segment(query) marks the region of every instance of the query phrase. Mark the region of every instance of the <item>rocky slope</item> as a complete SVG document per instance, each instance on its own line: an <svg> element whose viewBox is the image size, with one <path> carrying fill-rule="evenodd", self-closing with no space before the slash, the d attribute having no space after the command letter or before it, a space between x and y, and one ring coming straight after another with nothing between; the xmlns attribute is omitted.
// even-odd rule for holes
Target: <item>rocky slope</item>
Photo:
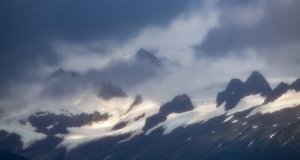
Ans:
<svg viewBox="0 0 300 160"><path fill-rule="evenodd" d="M299 79L290 84L282 82L272 90L266 79L258 72L253 72L245 82L238 79L232 79L228 84L225 90L218 94L215 103L207 104L194 104L192 99L186 94L176 96L170 101L162 105L155 111L150 112L147 101L139 95L129 100L127 106L116 121L108 114L97 112L90 114L85 113L79 114L56 114L48 112L37 113L20 122L24 125L31 125L37 132L45 134L45 138L33 142L24 147L23 137L17 133L11 133L4 130L0 130L0 150L14 154L18 154L30 159L70 159L74 160L105 159L180 159L210 159L214 160L227 159L298 159L300 147L300 83ZM93 138L89 137L81 138L85 131L98 134L103 136Z"/></svg>

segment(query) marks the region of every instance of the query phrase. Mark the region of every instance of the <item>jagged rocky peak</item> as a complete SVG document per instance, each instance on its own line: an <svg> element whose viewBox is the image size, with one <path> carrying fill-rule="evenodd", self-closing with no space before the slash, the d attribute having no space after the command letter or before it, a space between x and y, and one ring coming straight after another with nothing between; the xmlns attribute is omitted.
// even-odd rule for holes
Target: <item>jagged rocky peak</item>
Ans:
<svg viewBox="0 0 300 160"><path fill-rule="evenodd" d="M167 103L160 107L159 113L156 114L151 116L146 119L145 126L143 127L143 131L146 131L151 128L160 123L165 121L166 120L168 115L174 113L181 113L193 110L194 108L190 98L185 94L177 96L173 99L173 100Z"/></svg>
<svg viewBox="0 0 300 160"><path fill-rule="evenodd" d="M278 86L274 88L272 92L267 95L265 99L264 104L268 104L267 103L275 101L276 99L280 97L287 92L290 88L290 87L287 83L281 82Z"/></svg>
<svg viewBox="0 0 300 160"><path fill-rule="evenodd" d="M300 92L300 79L298 79L292 83L290 87L292 88L290 89L293 89L298 92L299 90Z"/></svg>
<svg viewBox="0 0 300 160"><path fill-rule="evenodd" d="M118 123L110 130L112 131L119 130L125 127L126 127L126 125L130 122L127 121L123 121Z"/></svg>
<svg viewBox="0 0 300 160"><path fill-rule="evenodd" d="M227 86L225 91L219 92L216 99L217 104L217 108L218 107L224 103L225 103L225 109L228 110L233 108L238 104L241 99L245 97L250 95L261 94L261 96L266 96L272 92L272 90L269 84L265 78L257 71L254 71L245 82L240 81L242 80L236 79L232 79Z"/></svg>
<svg viewBox="0 0 300 160"><path fill-rule="evenodd" d="M135 54L135 57L134 55L135 60L147 62L153 64L158 67L162 67L163 66L162 64L155 55L148 51L142 48Z"/></svg>
<svg viewBox="0 0 300 160"><path fill-rule="evenodd" d="M103 99L105 100L109 100L113 98L120 97L127 97L127 94L123 91L121 87L114 85L110 80L109 82L103 83L101 84L101 88L99 94L98 92L98 97Z"/></svg>
<svg viewBox="0 0 300 160"><path fill-rule="evenodd" d="M19 135L15 133L10 133L5 130L1 129L0 130L0 152L3 151L9 151L16 152L21 150L22 149L23 141L22 143L21 139L20 135Z"/></svg>
<svg viewBox="0 0 300 160"><path fill-rule="evenodd" d="M128 109L125 113L124 115L125 115L131 111L134 107L142 103L143 101L143 100L142 96L138 95L137 94L134 100L131 105L130 105Z"/></svg>
<svg viewBox="0 0 300 160"><path fill-rule="evenodd" d="M240 93L242 89L244 84L243 83L240 79L232 79L228 84L225 90L226 91L219 92L217 96L217 106L219 106L225 102L226 100L230 98L230 96L240 94Z"/></svg>
<svg viewBox="0 0 300 160"><path fill-rule="evenodd" d="M188 111L193 110L194 107L192 103L190 98L185 94L177 96L173 99L173 100L167 103L161 107L159 113L162 114L167 115L173 113L180 113Z"/></svg>
<svg viewBox="0 0 300 160"><path fill-rule="evenodd" d="M53 72L50 78L54 78L65 77L76 77L80 75L79 73L72 71L65 71L65 70L61 68L57 70L58 71Z"/></svg>
<svg viewBox="0 0 300 160"><path fill-rule="evenodd" d="M272 90L269 84L265 78L257 71L254 71L246 81L244 84L245 88L245 93L243 94L248 95L256 94L260 93L263 96L265 96L271 92Z"/></svg>
<svg viewBox="0 0 300 160"><path fill-rule="evenodd" d="M57 114L49 112L38 112L33 115L31 115L25 120L20 120L19 122L25 126L26 122L30 123L32 126L36 128L36 132L41 133L48 135L63 134L67 134L68 132L67 127L80 127L86 125L90 123L107 120L109 118L109 114L106 113L102 114L97 111L93 111L95 112L89 114L85 113L78 114L74 115L71 113Z"/></svg>

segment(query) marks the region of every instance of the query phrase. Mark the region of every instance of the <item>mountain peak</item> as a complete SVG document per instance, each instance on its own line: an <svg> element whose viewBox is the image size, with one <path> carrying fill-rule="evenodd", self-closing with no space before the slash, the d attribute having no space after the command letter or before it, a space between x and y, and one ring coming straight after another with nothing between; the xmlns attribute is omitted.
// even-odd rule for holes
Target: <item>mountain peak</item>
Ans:
<svg viewBox="0 0 300 160"><path fill-rule="evenodd" d="M248 81L252 82L250 81L257 81L261 80L266 81L263 75L258 72L259 71L255 71L253 72L252 72L248 79L247 79L245 83L249 82L248 83L250 82Z"/></svg>
<svg viewBox="0 0 300 160"><path fill-rule="evenodd" d="M101 89L99 93L98 92L98 97L103 99L105 100L109 100L116 97L127 97L127 94L123 91L121 87L115 85L110 81L106 83L102 83L101 85Z"/></svg>
<svg viewBox="0 0 300 160"><path fill-rule="evenodd" d="M261 75L258 71L254 71L249 77L244 84L245 84L245 94L248 95L254 94L261 93L262 96L265 96L272 91L272 90L269 84L266 79L265 79L263 75Z"/></svg>
<svg viewBox="0 0 300 160"><path fill-rule="evenodd" d="M55 78L68 76L69 77L74 77L72 78L79 76L80 74L76 72L72 71L67 71L61 68L59 69L52 73L53 74L49 77L51 78Z"/></svg>
<svg viewBox="0 0 300 160"><path fill-rule="evenodd" d="M145 61L149 63L153 64L159 67L163 66L162 65L162 64L155 55L148 51L142 48L140 48L138 52L135 54L134 58L139 61Z"/></svg>
<svg viewBox="0 0 300 160"><path fill-rule="evenodd" d="M293 89L297 91L297 92L300 91L300 79L298 79L291 84L291 89Z"/></svg>
<svg viewBox="0 0 300 160"><path fill-rule="evenodd" d="M193 107L194 108L190 98L185 94L181 94L183 95L179 95L173 98L173 100L167 103L163 106L161 107L159 112L166 115L173 113L180 113L188 111L193 110Z"/></svg>
<svg viewBox="0 0 300 160"><path fill-rule="evenodd" d="M244 83L241 80L237 79L232 79L229 83L225 91L219 92L216 99L217 104L217 108L225 102L225 109L228 110L233 108L238 104L241 99L247 96L258 94L265 97L266 96L270 93L272 92L272 90L269 84L265 78L257 71L254 71Z"/></svg>
<svg viewBox="0 0 300 160"><path fill-rule="evenodd" d="M168 102L162 106L160 108L158 113L147 118L145 124L143 128L143 131L146 131L151 128L158 124L167 120L167 116L170 114L175 113L181 113L193 110L194 108L193 104L192 104L191 100L186 94L182 94L175 97L174 97L172 101Z"/></svg>

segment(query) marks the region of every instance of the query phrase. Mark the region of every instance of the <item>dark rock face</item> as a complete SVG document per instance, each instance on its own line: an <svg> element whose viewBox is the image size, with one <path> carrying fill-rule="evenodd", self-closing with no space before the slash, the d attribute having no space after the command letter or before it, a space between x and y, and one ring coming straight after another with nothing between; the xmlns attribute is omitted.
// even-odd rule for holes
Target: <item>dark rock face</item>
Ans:
<svg viewBox="0 0 300 160"><path fill-rule="evenodd" d="M298 92L300 91L300 79L297 79L296 81L291 84L291 89L293 89Z"/></svg>
<svg viewBox="0 0 300 160"><path fill-rule="evenodd" d="M165 115L162 115L158 113L159 114L156 114L147 118L144 126L142 130L145 131L149 130L150 129L160 123L165 121L167 118Z"/></svg>
<svg viewBox="0 0 300 160"><path fill-rule="evenodd" d="M193 110L194 108L190 99L187 95L183 94L183 95L176 96L173 100L167 103L160 107L159 113L156 114L147 118L144 126L143 129L145 131L166 120L168 115L172 113L181 113Z"/></svg>
<svg viewBox="0 0 300 160"><path fill-rule="evenodd" d="M267 103L275 101L276 99L280 97L287 92L290 88L290 86L286 83L282 82L275 88L274 88L272 92L267 95L265 99L264 104L268 104Z"/></svg>
<svg viewBox="0 0 300 160"><path fill-rule="evenodd" d="M142 48L140 49L139 50L134 57L135 60L144 62L149 63L157 67L161 67L163 66L161 62L159 61L157 57L148 51Z"/></svg>
<svg viewBox="0 0 300 160"><path fill-rule="evenodd" d="M30 160L22 156L15 154L11 153L3 152L0 151L0 159L3 160Z"/></svg>
<svg viewBox="0 0 300 160"><path fill-rule="evenodd" d="M236 106L238 102L242 97L242 93L244 85L242 81L238 79L232 79L229 83L225 91L218 93L217 98L217 106L219 106L225 102L227 106Z"/></svg>
<svg viewBox="0 0 300 160"><path fill-rule="evenodd" d="M102 83L101 85L101 89L99 93L98 92L98 97L99 97L105 100L109 100L116 97L127 97L127 95L121 88L121 87L115 85L111 82L106 82L108 83Z"/></svg>
<svg viewBox="0 0 300 160"><path fill-rule="evenodd" d="M125 122L121 122L116 124L111 130L112 131L118 130L123 128L127 126L126 125L130 122L127 121Z"/></svg>
<svg viewBox="0 0 300 160"><path fill-rule="evenodd" d="M4 130L0 130L0 151L13 152L20 151L22 148L23 143L21 141L21 137L15 133L8 133L8 132Z"/></svg>
<svg viewBox="0 0 300 160"><path fill-rule="evenodd" d="M143 100L142 96L138 95L135 97L135 99L131 105L130 105L128 109L125 113L125 115L129 112L137 105L141 104L143 101Z"/></svg>
<svg viewBox="0 0 300 160"><path fill-rule="evenodd" d="M145 113L143 113L143 114L135 118L134 120L137 121L142 118L145 117Z"/></svg>
<svg viewBox="0 0 300 160"><path fill-rule="evenodd" d="M225 105L225 109L228 110L233 108L238 104L241 99L245 97L250 95L261 94L261 96L265 96L269 94L272 90L269 84L266 80L259 72L255 71L250 76L244 83L241 80L237 79L232 79L229 83L225 91L219 92L216 99L218 107L224 103L226 103Z"/></svg>
<svg viewBox="0 0 300 160"><path fill-rule="evenodd" d="M195 109L194 108L194 106L193 106L190 98L185 94L177 96L173 99L173 100L167 103L160 107L159 113L163 115L168 115L172 113L181 113Z"/></svg>
<svg viewBox="0 0 300 160"><path fill-rule="evenodd" d="M69 115L61 114L57 115L53 113L44 112L40 112L30 116L29 117L27 121L34 127L36 128L36 132L43 133L47 135L54 135L59 133L62 134L67 134L68 132L66 128L69 127L80 127L86 125L90 123L108 119L109 115L107 114L99 114L101 113L95 111L94 113L90 114L86 114L84 113L76 115L70 114ZM19 122L23 124L24 124L24 120L23 122ZM52 124L52 127L48 128L47 127L51 126Z"/></svg>
<svg viewBox="0 0 300 160"><path fill-rule="evenodd" d="M127 138L127 134L115 137L109 137L78 146L66 154L65 159L69 160L80 159L132 159L141 159L145 160L162 159L217 160L251 160L255 159L266 160L280 160L284 159L295 160L299 159L300 122L297 118L300 112L300 108L290 108L275 113L262 115L258 114L256 116L245 118L251 111L246 111L233 116L239 121L235 123L228 122L222 123L227 117L223 115L209 120L203 123L198 123L184 127L180 127L166 135L162 135L163 129L159 128L147 136L142 134L136 136L128 141L121 143L117 143ZM272 124L277 124L276 128ZM259 127L254 129L254 125ZM247 125L243 125L246 121ZM273 135L272 139L269 135Z"/></svg>
<svg viewBox="0 0 300 160"><path fill-rule="evenodd" d="M144 101L143 100L142 96L138 95L135 97L135 99L133 103L132 103L130 107L133 106L135 106L140 104Z"/></svg>
<svg viewBox="0 0 300 160"><path fill-rule="evenodd" d="M75 77L80 76L80 74L76 72L72 71L66 71L62 69L60 69L56 71L51 75L50 79L54 78L67 77Z"/></svg>
<svg viewBox="0 0 300 160"><path fill-rule="evenodd" d="M261 94L261 96L265 96L271 92L272 90L269 84L266 80L259 72L255 71L250 76L246 81L244 84L244 95L248 95Z"/></svg>
<svg viewBox="0 0 300 160"><path fill-rule="evenodd" d="M38 141L34 143L25 149L21 154L32 160L39 160L43 159L56 160L63 159L65 152L66 154L66 149L63 147L59 147L59 145L62 141L62 138L60 138L53 136L49 136L44 139L40 141Z"/></svg>

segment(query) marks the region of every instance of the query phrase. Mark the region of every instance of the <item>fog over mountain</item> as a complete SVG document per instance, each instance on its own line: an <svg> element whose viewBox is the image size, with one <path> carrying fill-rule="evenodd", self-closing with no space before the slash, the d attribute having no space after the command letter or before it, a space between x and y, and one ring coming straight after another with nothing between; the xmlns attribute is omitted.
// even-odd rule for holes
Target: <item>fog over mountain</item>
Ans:
<svg viewBox="0 0 300 160"><path fill-rule="evenodd" d="M291 123L296 117L297 109L285 110L287 108L298 106L298 99L300 71L300 2L296 0L274 0L270 1L260 0L247 0L243 1L233 0L224 1L220 0L126 0L106 0L100 1L60 0L44 1L24 0L2 0L0 4L0 93L0 137L9 137L2 144L12 141L16 142L7 148L0 146L0 153L7 156L21 155L31 159L39 159L43 152L47 152L59 155L57 159L72 159L73 157L64 153L77 147L83 143L103 139L100 144L128 141L138 135L138 140L127 143L129 147L138 142L147 134L154 139L160 128L163 135L170 133L178 127L195 125L198 129L203 121L206 128L211 123L224 121L231 116L242 111L237 117L249 116L255 117L259 114L269 121L275 114L283 118L282 113L296 114L284 122ZM48 142L50 147L44 151L35 150ZM141 147L142 156L135 159L148 157ZM189 130L184 130L181 135L188 136ZM117 134L117 140L108 138ZM267 133L274 131L266 127ZM108 155L97 155L109 159ZM296 138L297 131L292 129ZM228 143L236 144L225 138ZM177 135L171 134L170 139ZM186 105L188 108L179 108Z"/></svg>

